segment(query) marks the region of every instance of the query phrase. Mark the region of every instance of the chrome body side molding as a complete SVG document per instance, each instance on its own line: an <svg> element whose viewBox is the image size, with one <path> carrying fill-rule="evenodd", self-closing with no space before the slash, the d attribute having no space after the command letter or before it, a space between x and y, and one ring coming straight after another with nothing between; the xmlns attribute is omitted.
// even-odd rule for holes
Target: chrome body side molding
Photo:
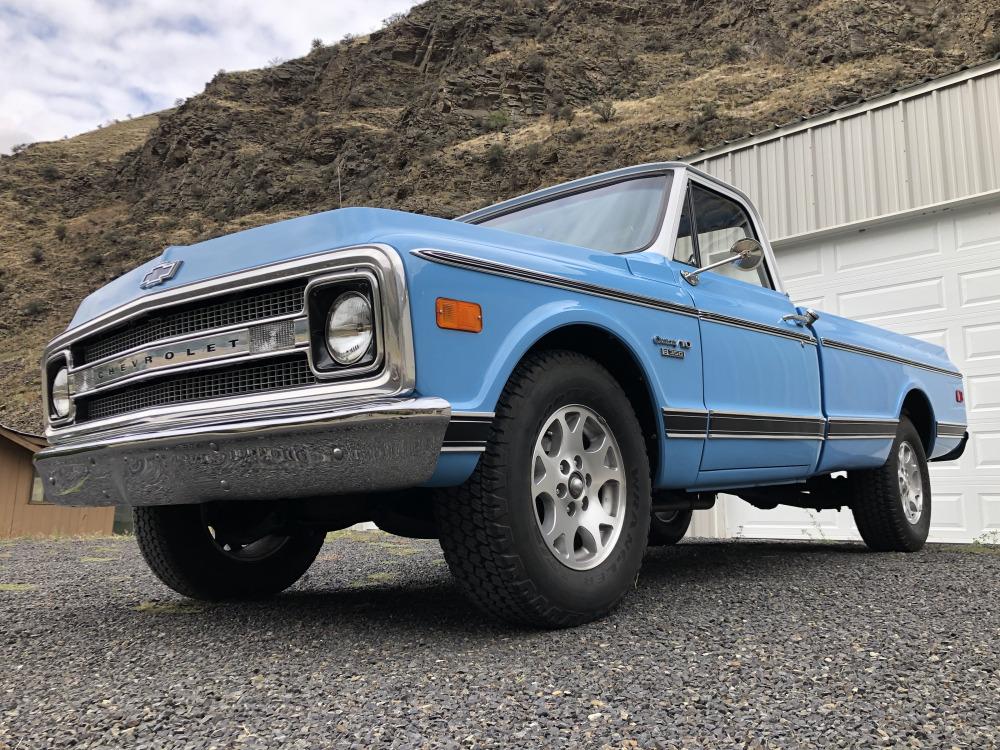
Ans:
<svg viewBox="0 0 1000 750"><path fill-rule="evenodd" d="M967 426L962 423L952 423L939 421L936 425L936 429L938 437L961 438L966 434Z"/></svg>
<svg viewBox="0 0 1000 750"><path fill-rule="evenodd" d="M563 289L630 304L692 316L697 316L698 312L694 308L647 296L633 294L612 288L574 280L559 276L508 264L485 260L462 254L427 248L421 248L411 251L413 255L429 261L480 272Z"/></svg>
<svg viewBox="0 0 1000 750"><path fill-rule="evenodd" d="M826 419L819 417L761 414L743 414L692 409L673 409L665 408L662 413L665 431L670 438L713 439L733 439L824 440Z"/></svg>
<svg viewBox="0 0 1000 750"><path fill-rule="evenodd" d="M899 420L836 417L832 418L763 414L744 414L692 409L677 409L663 408L662 413L665 432L668 438L711 439L835 440L842 439L895 439ZM958 437L965 431L964 425L954 425L946 429L953 429Z"/></svg>
<svg viewBox="0 0 1000 750"><path fill-rule="evenodd" d="M698 318L707 321L790 339L813 345L817 341L808 333L766 325L752 321L703 311L690 307L642 295L633 294L609 287L583 282L508 264L488 261L458 253L427 248L412 250L413 255L429 261L475 271L558 288L611 300Z"/></svg>
<svg viewBox="0 0 1000 750"><path fill-rule="evenodd" d="M952 377L962 378L959 372L909 359L868 348L831 339L823 338L821 343L825 347L878 358L899 364L912 366Z"/></svg>
<svg viewBox="0 0 1000 750"><path fill-rule="evenodd" d="M489 438L491 428L495 417L495 413L469 412L452 412L451 419L445 434L441 450L446 453L457 452L467 452L480 453L484 452Z"/></svg>

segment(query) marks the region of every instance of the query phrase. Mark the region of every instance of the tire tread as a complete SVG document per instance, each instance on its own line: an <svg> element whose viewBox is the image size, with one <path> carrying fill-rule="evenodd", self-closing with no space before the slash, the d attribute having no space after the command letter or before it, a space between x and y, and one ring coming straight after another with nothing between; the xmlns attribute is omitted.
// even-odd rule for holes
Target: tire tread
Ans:
<svg viewBox="0 0 1000 750"><path fill-rule="evenodd" d="M572 364L580 364L590 368L599 368L611 379L611 374L593 360L576 352L560 350L546 350L528 355L513 373L498 402L490 438L473 474L462 486L442 489L437 493L436 510L441 545L452 573L463 593L488 614L504 620L546 627L567 627L602 617L612 610L617 601L598 612L575 612L554 605L538 590L520 558L513 550L513 530L503 521L505 501L501 494L505 488L501 447L507 445L504 435L512 427L517 414L526 406L533 388L544 374ZM639 426L633 411L626 416Z"/></svg>

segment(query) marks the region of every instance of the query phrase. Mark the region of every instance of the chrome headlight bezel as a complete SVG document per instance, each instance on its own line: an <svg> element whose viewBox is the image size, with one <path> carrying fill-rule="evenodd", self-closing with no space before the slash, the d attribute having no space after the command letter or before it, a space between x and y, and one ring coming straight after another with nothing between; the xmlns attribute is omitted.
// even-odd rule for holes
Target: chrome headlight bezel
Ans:
<svg viewBox="0 0 1000 750"><path fill-rule="evenodd" d="M68 351L61 351L50 357L45 363L43 369L44 398L45 412L49 423L53 425L62 425L71 422L75 417L75 407L72 397L72 362Z"/></svg>
<svg viewBox="0 0 1000 750"><path fill-rule="evenodd" d="M307 305L310 333L310 359L313 372L321 379L339 379L369 374L381 368L384 361L383 325L378 276L367 269L361 268L347 272L314 279L307 288ZM366 346L362 347L355 357L343 357L329 341L330 325L338 302L356 295L363 298L371 312L371 333Z"/></svg>

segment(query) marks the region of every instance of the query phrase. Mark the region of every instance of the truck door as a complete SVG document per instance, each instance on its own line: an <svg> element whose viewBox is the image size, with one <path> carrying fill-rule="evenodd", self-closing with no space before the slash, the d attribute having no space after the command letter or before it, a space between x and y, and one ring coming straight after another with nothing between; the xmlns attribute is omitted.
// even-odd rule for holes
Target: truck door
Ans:
<svg viewBox="0 0 1000 750"><path fill-rule="evenodd" d="M758 469L749 478L765 481L805 477L816 464L825 431L822 409L818 351L813 333L800 322L784 318L797 312L787 295L775 290L767 258L755 271L744 271L731 264L698 275L698 284L686 287L699 311L704 380L704 394L708 428L698 481L702 487L728 483L730 470ZM693 265L707 265L728 255L734 242L745 237L763 240L759 228L736 194L690 179L682 227L689 226L688 237L678 236L674 260ZM734 481L745 481L748 473L740 470Z"/></svg>

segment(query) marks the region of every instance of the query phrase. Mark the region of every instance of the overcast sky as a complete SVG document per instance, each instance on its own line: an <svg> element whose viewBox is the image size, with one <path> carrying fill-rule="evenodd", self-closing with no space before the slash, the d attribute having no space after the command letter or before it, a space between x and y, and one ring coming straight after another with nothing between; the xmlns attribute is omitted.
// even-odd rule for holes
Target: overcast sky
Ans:
<svg viewBox="0 0 1000 750"><path fill-rule="evenodd" d="M314 37L331 44L349 33L366 33L381 26L382 19L417 4L411 0L0 0L0 152L7 153L13 144L56 139L90 130L110 120L139 115L171 106L176 99L198 93L219 69L234 70L262 67L275 58L288 59L306 54Z"/></svg>

